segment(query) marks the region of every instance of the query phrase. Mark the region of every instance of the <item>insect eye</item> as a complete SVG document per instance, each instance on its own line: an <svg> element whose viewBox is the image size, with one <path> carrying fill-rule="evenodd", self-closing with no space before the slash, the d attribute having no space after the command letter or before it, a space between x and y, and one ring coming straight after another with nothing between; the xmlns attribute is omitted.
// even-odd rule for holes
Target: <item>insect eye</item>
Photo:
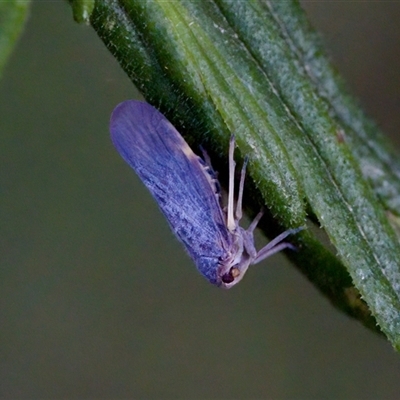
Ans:
<svg viewBox="0 0 400 400"><path fill-rule="evenodd" d="M225 273L221 278L223 283L229 284L230 283L234 281L234 279L240 275L240 272L238 268L234 267L233 267L228 271L230 272Z"/></svg>

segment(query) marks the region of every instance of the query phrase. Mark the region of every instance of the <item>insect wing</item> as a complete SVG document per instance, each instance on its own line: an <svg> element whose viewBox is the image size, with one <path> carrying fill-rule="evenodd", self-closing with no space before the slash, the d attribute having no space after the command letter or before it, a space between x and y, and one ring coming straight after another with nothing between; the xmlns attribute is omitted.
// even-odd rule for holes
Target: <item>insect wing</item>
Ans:
<svg viewBox="0 0 400 400"><path fill-rule="evenodd" d="M226 227L223 214L212 183L210 175L205 169L198 156L195 155L182 137L172 125L162 114L149 104L137 101L126 101L117 106L112 115L110 127L113 143L123 158L136 172L155 198L166 217L172 229L183 243L194 260L198 268L210 281L214 280L216 265L219 258L225 255L231 244L231 237Z"/></svg>

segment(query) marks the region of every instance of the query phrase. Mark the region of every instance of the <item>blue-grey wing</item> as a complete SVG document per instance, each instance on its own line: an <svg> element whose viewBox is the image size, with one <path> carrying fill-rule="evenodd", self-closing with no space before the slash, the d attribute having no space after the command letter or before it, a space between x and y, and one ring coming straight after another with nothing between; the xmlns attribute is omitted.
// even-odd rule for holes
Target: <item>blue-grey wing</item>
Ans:
<svg viewBox="0 0 400 400"><path fill-rule="evenodd" d="M110 127L113 143L123 158L136 172L155 198L173 230L186 247L199 269L203 269L201 260L204 256L209 260L218 258L225 255L231 244L231 237L226 227L222 210L212 182L211 175L206 171L206 167L199 157L195 155L183 138L166 118L152 106L146 103L132 100L124 102L117 106L112 115ZM205 274L210 279L210 271Z"/></svg>

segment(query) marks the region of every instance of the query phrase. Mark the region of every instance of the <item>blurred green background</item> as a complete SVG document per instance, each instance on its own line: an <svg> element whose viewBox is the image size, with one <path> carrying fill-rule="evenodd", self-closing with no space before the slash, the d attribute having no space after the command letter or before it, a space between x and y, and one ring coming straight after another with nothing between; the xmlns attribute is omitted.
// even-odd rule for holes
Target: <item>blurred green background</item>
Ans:
<svg viewBox="0 0 400 400"><path fill-rule="evenodd" d="M74 24L69 5L63 1L35 1L24 33L5 71L0 88L0 398L110 398L343 399L398 399L400 390L400 358L386 341L334 309L280 254L251 269L241 284L228 292L214 288L201 277L170 230L150 195L110 144L108 129L109 114L118 102L139 95L90 27ZM400 147L400 57L400 2L309 2L303 1L315 26L321 30L336 64L368 111Z"/></svg>

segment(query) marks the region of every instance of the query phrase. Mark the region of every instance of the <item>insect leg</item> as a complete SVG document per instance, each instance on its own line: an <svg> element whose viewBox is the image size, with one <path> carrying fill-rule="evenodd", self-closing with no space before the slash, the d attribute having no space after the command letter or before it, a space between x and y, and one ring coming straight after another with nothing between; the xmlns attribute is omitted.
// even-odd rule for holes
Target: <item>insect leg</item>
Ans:
<svg viewBox="0 0 400 400"><path fill-rule="evenodd" d="M250 225L247 230L247 232L252 233L254 231L258 224L264 214L264 210L261 210L254 219Z"/></svg>
<svg viewBox="0 0 400 400"><path fill-rule="evenodd" d="M243 198L244 184L246 172L246 169L248 161L248 157L245 157L242 168L241 173L239 188L238 197L236 208L235 216L237 221L240 221L242 217L243 213L242 212L242 202Z"/></svg>
<svg viewBox="0 0 400 400"><path fill-rule="evenodd" d="M229 186L228 199L227 222L227 227L229 231L233 232L236 227L234 216L234 186L235 164L234 157L235 139L233 134L230 139L229 148Z"/></svg>
<svg viewBox="0 0 400 400"><path fill-rule="evenodd" d="M253 264L255 264L276 253L284 249L288 248L292 250L298 250L295 246L290 243L282 241L289 235L294 234L304 229L304 227L298 227L300 228L291 229L287 230L279 235L270 242L258 252Z"/></svg>

